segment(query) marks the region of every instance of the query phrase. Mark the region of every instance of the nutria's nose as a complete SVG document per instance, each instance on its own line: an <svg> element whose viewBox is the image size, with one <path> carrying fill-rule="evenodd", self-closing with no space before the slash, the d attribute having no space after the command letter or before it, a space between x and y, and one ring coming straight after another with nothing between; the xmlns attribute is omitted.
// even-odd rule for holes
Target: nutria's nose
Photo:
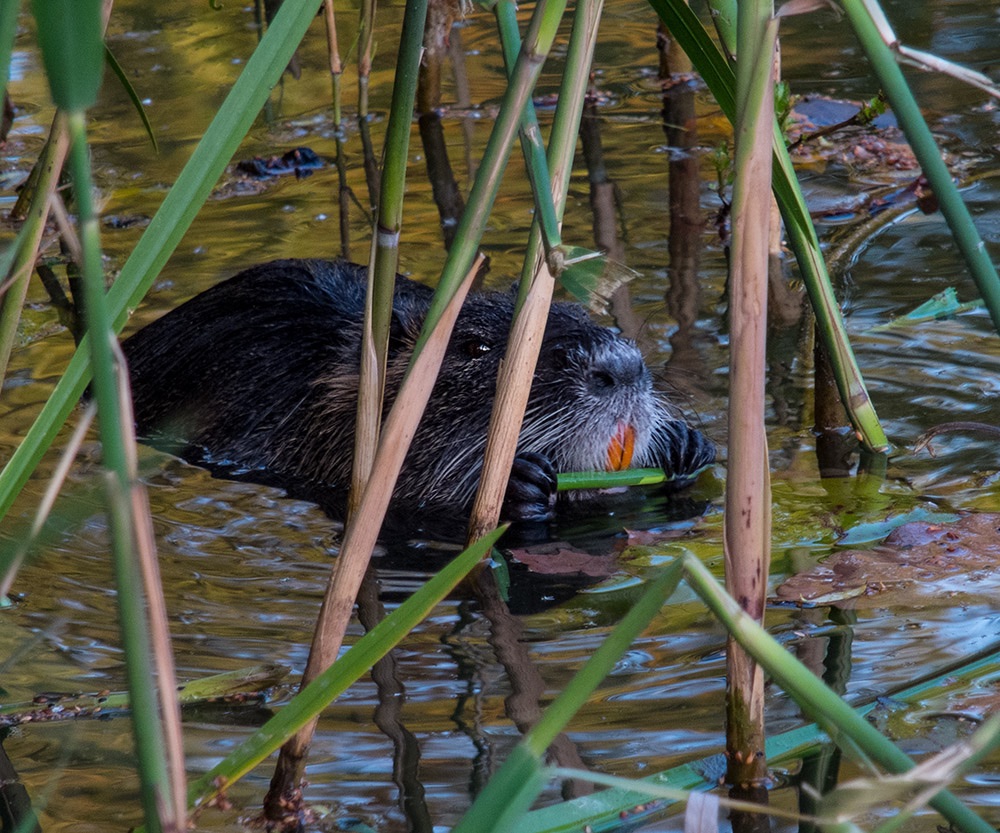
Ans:
<svg viewBox="0 0 1000 833"><path fill-rule="evenodd" d="M591 387L595 393L609 392L617 388L626 388L639 387L648 382L648 371L638 350L630 343L619 340L606 345L595 355L590 371Z"/></svg>

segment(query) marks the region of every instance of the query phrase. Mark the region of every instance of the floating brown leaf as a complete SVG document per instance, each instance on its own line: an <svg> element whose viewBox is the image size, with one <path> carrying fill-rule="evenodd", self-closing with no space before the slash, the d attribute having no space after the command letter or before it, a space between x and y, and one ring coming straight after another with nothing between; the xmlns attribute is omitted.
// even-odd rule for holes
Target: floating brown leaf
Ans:
<svg viewBox="0 0 1000 833"><path fill-rule="evenodd" d="M967 516L952 524L908 523L893 531L880 546L870 550L849 550L835 553L813 569L790 578L777 589L778 599L812 605L827 604L855 607L914 606L938 602L953 605L957 600L970 601L994 598L1000 587L1000 514L976 514Z"/></svg>
<svg viewBox="0 0 1000 833"><path fill-rule="evenodd" d="M528 568L531 572L549 575L580 575L599 579L606 578L614 574L616 567L616 557L612 555L593 555L576 549L564 542L555 542L550 544L524 549L511 550L510 554L514 559Z"/></svg>

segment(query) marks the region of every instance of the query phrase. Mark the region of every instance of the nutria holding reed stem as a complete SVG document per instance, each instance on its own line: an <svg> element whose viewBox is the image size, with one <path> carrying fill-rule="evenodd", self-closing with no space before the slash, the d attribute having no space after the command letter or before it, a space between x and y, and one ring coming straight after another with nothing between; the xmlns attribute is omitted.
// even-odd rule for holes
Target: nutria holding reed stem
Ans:
<svg viewBox="0 0 1000 833"><path fill-rule="evenodd" d="M287 260L254 266L195 297L125 340L138 432L155 444L167 444L194 462L258 470L299 483L316 483L345 488L350 479L366 269L346 261ZM653 391L650 374L635 344L591 322L579 306L556 302L550 312L505 504L506 519L545 519L553 514L556 472L658 466L674 476L673 489L689 485L692 475L715 459L713 443L683 422L668 400ZM458 318L435 388L397 484L395 499L411 506L468 509L476 490L499 364L505 351L515 298L510 292L470 294ZM386 408L395 397L432 296L432 289L398 276L395 291L387 373ZM625 436L634 441L631 462L621 453Z"/></svg>

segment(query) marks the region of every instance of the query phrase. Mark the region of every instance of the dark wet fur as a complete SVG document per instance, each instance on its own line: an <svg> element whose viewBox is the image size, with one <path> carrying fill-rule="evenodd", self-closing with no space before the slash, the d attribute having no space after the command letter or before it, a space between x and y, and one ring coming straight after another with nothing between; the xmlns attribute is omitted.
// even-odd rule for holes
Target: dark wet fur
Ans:
<svg viewBox="0 0 1000 833"><path fill-rule="evenodd" d="M195 297L128 339L123 345L129 364L139 433L200 463L266 472L266 479L344 487L349 482L365 284L365 268L341 261L284 260L253 267ZM704 436L684 423L666 400L653 392L648 370L634 344L595 324L576 305L552 305L508 496L512 517L544 517L551 509L553 471L603 469L616 422L623 419L636 427L634 466L660 466L675 476L674 489L688 484L686 477L714 460L715 448ZM476 489L498 366L504 353L514 300L508 293L472 294L459 316L437 384L397 485L396 498L410 505L467 508ZM433 292L401 276L396 284L387 379L387 408L396 394Z"/></svg>

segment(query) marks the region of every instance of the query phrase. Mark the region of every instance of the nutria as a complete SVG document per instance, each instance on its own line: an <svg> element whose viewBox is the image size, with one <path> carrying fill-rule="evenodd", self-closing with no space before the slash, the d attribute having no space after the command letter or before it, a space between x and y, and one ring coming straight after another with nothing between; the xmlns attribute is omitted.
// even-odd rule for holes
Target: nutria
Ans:
<svg viewBox="0 0 1000 833"><path fill-rule="evenodd" d="M254 266L197 296L125 340L138 431L154 444L168 444L193 461L258 471L299 483L318 483L343 488L350 479L366 269L346 261L287 260ZM559 302L551 307L503 514L509 519L544 519L553 513L556 471L596 470L629 465L628 458L609 463L627 433L634 442L633 466L660 466L673 476L672 489L688 485L694 473L715 459L713 443L683 422L666 399L654 393L649 372L635 344L591 322L579 306ZM477 485L499 363L504 354L515 298L509 293L487 292L470 295L459 316L438 380L398 482L395 497L405 505L459 509L470 507ZM387 376L387 407L395 397L433 293L429 288L400 276L396 281Z"/></svg>

